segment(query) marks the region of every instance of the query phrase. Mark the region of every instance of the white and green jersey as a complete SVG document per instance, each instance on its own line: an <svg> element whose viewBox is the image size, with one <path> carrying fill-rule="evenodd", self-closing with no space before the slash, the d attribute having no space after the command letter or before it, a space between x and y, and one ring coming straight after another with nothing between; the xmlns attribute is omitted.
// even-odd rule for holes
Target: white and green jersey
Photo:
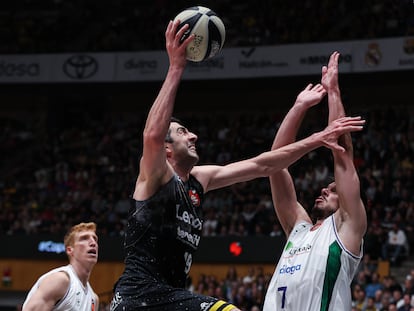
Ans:
<svg viewBox="0 0 414 311"><path fill-rule="evenodd" d="M303 222L296 225L292 230L267 290L263 311L297 311L301 310L314 311L328 311L351 310L351 290L350 285L362 256L362 248L358 257L350 253L341 242L337 233L333 214L324 221L320 227L311 231L312 224Z"/></svg>

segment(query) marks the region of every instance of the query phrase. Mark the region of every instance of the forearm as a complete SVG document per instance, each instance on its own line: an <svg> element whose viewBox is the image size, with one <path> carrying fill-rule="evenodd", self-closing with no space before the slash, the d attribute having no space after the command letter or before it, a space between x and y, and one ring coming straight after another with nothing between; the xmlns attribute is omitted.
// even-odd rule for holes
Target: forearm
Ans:
<svg viewBox="0 0 414 311"><path fill-rule="evenodd" d="M311 107L319 103L326 94L326 91L321 84L312 85L314 84L309 83L297 96L294 104L285 117L278 131L273 144L272 149L274 149L286 145L295 141L297 133L307 110Z"/></svg>
<svg viewBox="0 0 414 311"><path fill-rule="evenodd" d="M335 88L331 90L328 90L328 97L329 117L329 122L333 122L332 121L341 117L345 116L345 112L342 101L341 97L341 93L339 89L340 88Z"/></svg>
<svg viewBox="0 0 414 311"><path fill-rule="evenodd" d="M280 168L285 168L300 158L305 154L321 146L325 146L330 149L334 150L334 156L337 157L339 162L343 161L352 162L352 158L346 153L344 153L345 149L337 144L338 137L351 131L360 131L365 121L358 117L343 117L332 122L322 131L315 133L304 139L272 151L272 152L276 152L274 161L280 160L278 157L277 152L286 153L290 153L291 158L287 161L282 162ZM271 152L270 161L273 155ZM263 165L269 165L267 163ZM267 156L265 159L268 160Z"/></svg>
<svg viewBox="0 0 414 311"><path fill-rule="evenodd" d="M336 119L345 116L345 110L342 101L341 97L341 93L338 87L334 87L328 91L328 95L329 117L329 123ZM351 134L350 133L346 133L338 138L338 143L343 147L351 158L353 155L353 150Z"/></svg>
<svg viewBox="0 0 414 311"><path fill-rule="evenodd" d="M341 94L338 79L338 67L340 54L336 51L331 54L331 55L327 66L322 66L322 75L321 82L327 93L328 97L329 114L328 119L329 123L338 118L345 116L345 113L341 97Z"/></svg>
<svg viewBox="0 0 414 311"><path fill-rule="evenodd" d="M273 150L286 145L294 142L301 123L306 113L307 108L304 104L296 102L295 104L289 111L282 122L279 128L272 145L272 150Z"/></svg>
<svg viewBox="0 0 414 311"><path fill-rule="evenodd" d="M192 173L197 178L204 176L209 176L209 180L205 182L206 187L206 191L208 191L228 186L236 183L243 182L262 177L268 177L277 173L286 168L299 159L305 154L321 145L320 139L318 138L319 132L307 138L280 148L275 150L265 152L253 158L231 163L224 166L211 165L199 166L193 168Z"/></svg>
<svg viewBox="0 0 414 311"><path fill-rule="evenodd" d="M323 141L322 137L321 132L316 133L308 137L290 144L283 146L279 148L263 154L263 158L260 164L265 166L270 169L270 175L280 170L288 167L295 162L311 151L319 147L323 146ZM268 173L265 175L269 175Z"/></svg>
<svg viewBox="0 0 414 311"><path fill-rule="evenodd" d="M170 67L165 80L156 99L155 100L149 112L144 130L144 134L153 137L159 137L160 140L164 141L166 135L168 130L171 117L173 113L175 100L178 88L180 83L184 68L178 68Z"/></svg>

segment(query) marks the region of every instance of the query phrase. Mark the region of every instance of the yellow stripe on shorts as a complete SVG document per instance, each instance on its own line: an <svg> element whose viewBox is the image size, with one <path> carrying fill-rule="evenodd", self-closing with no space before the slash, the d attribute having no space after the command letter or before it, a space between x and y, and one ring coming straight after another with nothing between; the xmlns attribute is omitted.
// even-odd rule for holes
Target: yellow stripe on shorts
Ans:
<svg viewBox="0 0 414 311"><path fill-rule="evenodd" d="M235 306L222 300L218 300L209 310L210 311L229 311L233 308L237 308Z"/></svg>

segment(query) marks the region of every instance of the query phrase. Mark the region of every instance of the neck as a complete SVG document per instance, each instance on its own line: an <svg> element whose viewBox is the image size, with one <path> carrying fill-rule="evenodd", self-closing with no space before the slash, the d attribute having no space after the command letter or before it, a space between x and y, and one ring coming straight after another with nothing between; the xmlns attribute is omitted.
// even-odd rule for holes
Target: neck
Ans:
<svg viewBox="0 0 414 311"><path fill-rule="evenodd" d="M311 231L318 229L322 224L324 220L322 219L318 219L314 225L312 226Z"/></svg>
<svg viewBox="0 0 414 311"><path fill-rule="evenodd" d="M191 170L186 169L182 169L176 166L175 168L174 166L174 169L175 173L179 176L182 181L187 181L189 178L190 172Z"/></svg>
<svg viewBox="0 0 414 311"><path fill-rule="evenodd" d="M75 273L83 285L86 286L88 282L92 269L92 267L84 266L86 265L81 265L75 262L70 263Z"/></svg>

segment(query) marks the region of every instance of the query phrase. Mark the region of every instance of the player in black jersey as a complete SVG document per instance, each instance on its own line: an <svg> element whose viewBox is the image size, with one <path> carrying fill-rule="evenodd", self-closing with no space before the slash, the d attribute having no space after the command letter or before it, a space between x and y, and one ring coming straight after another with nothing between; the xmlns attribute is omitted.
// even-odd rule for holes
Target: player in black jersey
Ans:
<svg viewBox="0 0 414 311"><path fill-rule="evenodd" d="M263 153L255 157L223 166L215 165L207 165L195 166L199 159L196 149L197 136L172 117L177 90L186 65L186 47L195 37L191 36L182 42L180 40L187 29L188 25L178 29L179 21L169 22L165 35L169 62L167 75L159 93L149 112L143 134L143 152L140 162L140 169L133 195L135 207L129 213L124 246L126 251L125 270L115 285L111 311L147 310L155 311L186 310L209 311L239 311L237 307L227 302L215 298L194 293L185 289L185 282L191 267L193 255L198 247L201 236L202 226L201 208L205 192L261 177L266 177L288 166L308 152L321 146L337 148L337 137L345 132L359 130L362 122L355 118L342 118L324 130L280 149Z"/></svg>

